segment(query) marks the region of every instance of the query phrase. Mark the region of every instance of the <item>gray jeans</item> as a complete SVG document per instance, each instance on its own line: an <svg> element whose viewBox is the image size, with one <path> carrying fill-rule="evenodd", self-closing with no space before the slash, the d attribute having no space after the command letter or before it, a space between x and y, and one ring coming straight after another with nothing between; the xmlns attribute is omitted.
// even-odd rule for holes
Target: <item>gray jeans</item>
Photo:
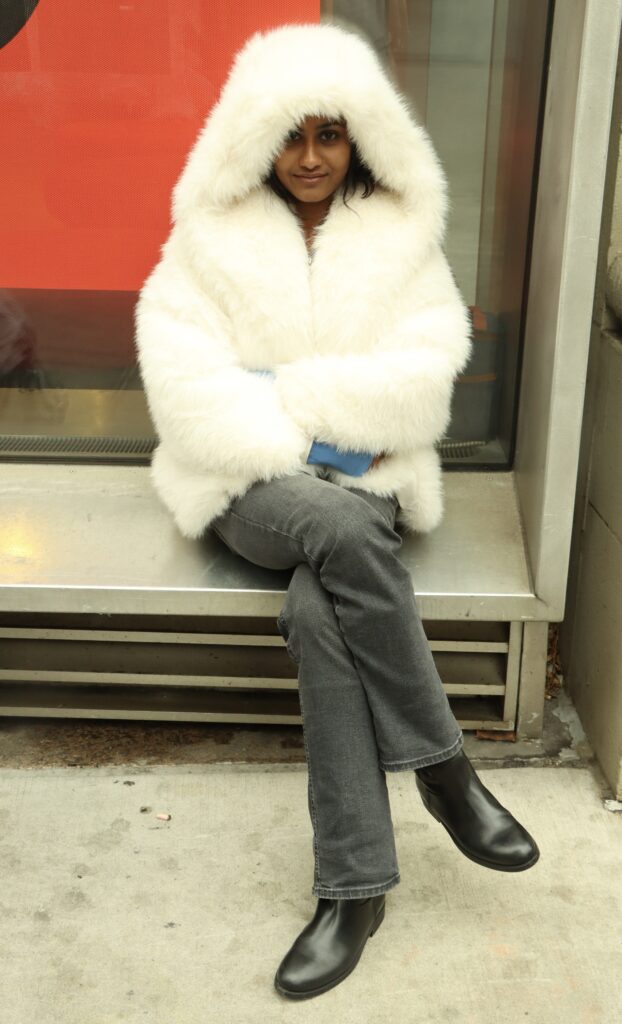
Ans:
<svg viewBox="0 0 622 1024"><path fill-rule="evenodd" d="M411 576L397 555L403 540L394 527L398 500L340 487L324 477L302 474L256 483L209 526L230 550L257 565L280 570L294 568L277 626L298 669L298 683L308 775L308 803L313 831L314 879L311 893L322 898L360 898L383 893L400 882L385 772L412 770L447 759L462 748L464 736L449 706L416 605Z"/></svg>

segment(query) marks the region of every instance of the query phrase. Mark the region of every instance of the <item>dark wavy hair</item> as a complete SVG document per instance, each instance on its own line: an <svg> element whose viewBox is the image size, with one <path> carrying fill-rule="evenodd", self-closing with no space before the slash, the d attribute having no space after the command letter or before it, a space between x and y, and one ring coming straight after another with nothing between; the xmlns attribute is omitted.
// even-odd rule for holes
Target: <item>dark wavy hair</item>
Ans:
<svg viewBox="0 0 622 1024"><path fill-rule="evenodd" d="M362 198L372 195L377 183L370 169L364 162L360 154L356 143L351 140L351 154L349 166L344 180L342 194L343 202L347 207L347 198L354 195L359 184L363 186ZM270 173L264 180L274 193L289 204L294 198L292 194L279 180L272 165Z"/></svg>

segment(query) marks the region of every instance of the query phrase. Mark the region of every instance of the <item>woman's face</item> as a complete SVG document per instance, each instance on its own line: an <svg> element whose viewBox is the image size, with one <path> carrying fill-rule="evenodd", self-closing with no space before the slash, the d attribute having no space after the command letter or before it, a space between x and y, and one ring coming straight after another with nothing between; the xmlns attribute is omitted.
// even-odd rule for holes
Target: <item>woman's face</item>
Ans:
<svg viewBox="0 0 622 1024"><path fill-rule="evenodd" d="M348 138L345 123L331 120L327 117L308 117L298 126L289 132L282 150L275 162L274 167L277 178L293 195L300 202L320 202L334 193L346 176L351 157L351 144Z"/></svg>

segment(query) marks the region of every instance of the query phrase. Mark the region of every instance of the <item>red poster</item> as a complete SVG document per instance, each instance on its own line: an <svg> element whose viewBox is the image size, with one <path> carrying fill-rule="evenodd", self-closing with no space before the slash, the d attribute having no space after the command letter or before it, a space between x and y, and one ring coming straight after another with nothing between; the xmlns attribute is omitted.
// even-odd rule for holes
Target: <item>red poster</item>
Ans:
<svg viewBox="0 0 622 1024"><path fill-rule="evenodd" d="M30 18L0 50L0 108L2 124L2 188L0 192L0 289L138 290L156 261L170 227L170 194L193 142L223 83L233 55L251 33L287 23L319 21L320 0L260 0L235 3L194 0L136 0L132 2L45 0L24 5L23 0L14 9L31 9Z"/></svg>

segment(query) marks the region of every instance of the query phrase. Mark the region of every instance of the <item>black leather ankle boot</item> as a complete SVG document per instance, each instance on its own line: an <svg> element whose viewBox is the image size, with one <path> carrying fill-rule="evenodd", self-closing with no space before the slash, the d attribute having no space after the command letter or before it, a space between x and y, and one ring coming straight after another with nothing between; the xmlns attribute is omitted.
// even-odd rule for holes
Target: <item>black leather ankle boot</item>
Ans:
<svg viewBox="0 0 622 1024"><path fill-rule="evenodd" d="M417 788L428 811L443 825L458 848L474 862L493 869L507 871L521 871L533 866L539 858L539 849L527 830L505 809L481 782L462 748L458 753L449 759L427 767L415 769Z"/></svg>
<svg viewBox="0 0 622 1024"><path fill-rule="evenodd" d="M385 909L385 893L363 899L338 899L320 898L313 918L304 928L282 961L275 975L274 984L279 993L292 999L303 999L318 995L337 985L354 970L362 954L367 939L375 933L384 919Z"/></svg>

